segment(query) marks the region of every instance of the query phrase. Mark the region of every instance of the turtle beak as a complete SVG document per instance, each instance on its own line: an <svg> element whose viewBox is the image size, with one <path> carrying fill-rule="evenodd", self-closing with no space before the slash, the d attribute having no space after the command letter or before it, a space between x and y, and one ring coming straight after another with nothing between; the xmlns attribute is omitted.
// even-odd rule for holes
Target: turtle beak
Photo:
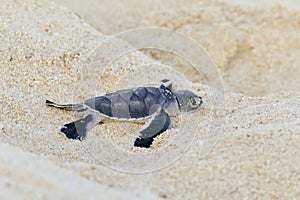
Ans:
<svg viewBox="0 0 300 200"><path fill-rule="evenodd" d="M200 105L204 104L203 103L202 97L199 96L200 100Z"/></svg>
<svg viewBox="0 0 300 200"><path fill-rule="evenodd" d="M197 99L199 107L203 104L202 96L201 98L199 95Z"/></svg>

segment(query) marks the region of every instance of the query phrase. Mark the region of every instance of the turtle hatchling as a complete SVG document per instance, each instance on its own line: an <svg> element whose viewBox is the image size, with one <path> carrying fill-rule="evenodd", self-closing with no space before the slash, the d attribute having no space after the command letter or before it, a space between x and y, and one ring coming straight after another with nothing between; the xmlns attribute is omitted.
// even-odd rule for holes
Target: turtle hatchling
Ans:
<svg viewBox="0 0 300 200"><path fill-rule="evenodd" d="M167 130L171 128L171 121L170 116L175 116L182 112L188 112L198 109L202 103L202 98L189 90L183 90L173 91L171 81L163 79L158 87L140 87L129 89L121 90L108 94L89 99L77 104L57 104L46 99L46 105L69 111L75 111L76 113L84 115L84 117L75 121L64 125L60 130L67 138L72 139L81 140L85 139L89 130L98 123L107 119L112 120L139 122L143 122L145 123L139 132L133 146L148 148L150 147L155 137Z"/></svg>

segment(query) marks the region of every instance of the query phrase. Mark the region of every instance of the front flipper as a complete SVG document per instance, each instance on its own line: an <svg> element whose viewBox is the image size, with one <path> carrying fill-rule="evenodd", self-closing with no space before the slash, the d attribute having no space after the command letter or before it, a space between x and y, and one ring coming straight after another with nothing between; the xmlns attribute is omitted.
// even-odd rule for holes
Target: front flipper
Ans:
<svg viewBox="0 0 300 200"><path fill-rule="evenodd" d="M65 134L67 138L72 139L81 140L85 139L86 136L88 131L95 125L101 121L101 119L95 115L94 114L90 114L86 116L85 117L70 123L66 124L62 127L60 131Z"/></svg>
<svg viewBox="0 0 300 200"><path fill-rule="evenodd" d="M135 141L134 146L138 147L142 147L149 148L154 140L154 138L165 131L170 128L171 124L171 120L169 115L163 110L160 110L152 116L150 120L145 124L139 134L139 136Z"/></svg>

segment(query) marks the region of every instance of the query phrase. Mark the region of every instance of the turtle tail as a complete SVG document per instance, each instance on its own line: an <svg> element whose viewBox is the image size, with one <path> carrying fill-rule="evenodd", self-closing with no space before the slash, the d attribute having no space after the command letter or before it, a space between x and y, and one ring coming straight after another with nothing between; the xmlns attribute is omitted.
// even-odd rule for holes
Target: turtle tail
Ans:
<svg viewBox="0 0 300 200"><path fill-rule="evenodd" d="M47 106L49 106L65 110L70 111L74 111L81 112L86 110L88 108L86 108L81 104L57 104L51 101L47 100L45 101L47 102L45 102Z"/></svg>

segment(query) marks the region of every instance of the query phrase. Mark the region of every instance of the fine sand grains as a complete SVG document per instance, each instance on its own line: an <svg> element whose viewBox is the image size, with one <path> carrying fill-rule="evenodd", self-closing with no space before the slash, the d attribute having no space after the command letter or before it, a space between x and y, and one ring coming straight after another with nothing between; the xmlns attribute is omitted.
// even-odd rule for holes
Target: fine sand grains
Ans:
<svg viewBox="0 0 300 200"><path fill-rule="evenodd" d="M100 2L93 0L87 0L85 5L70 0L56 1L76 12L90 24L104 34L112 35L129 29L145 27L163 27L175 30L195 40L207 50L217 65L224 80L226 90L241 93L250 96L264 95L285 90L290 91L299 91L300 63L299 59L300 39L299 35L300 27L300 3L294 0L287 1L279 0L275 1L267 0L260 1L230 0L201 1L195 0L180 1L166 0L162 2L158 0L151 0L146 3L136 0L128 0L123 2L111 1ZM179 66L185 74L194 74L188 63L178 57L165 52L157 51L147 51L148 55L170 66ZM106 12L108 7L117 9L119 12ZM191 80L196 81L194 76L188 76Z"/></svg>
<svg viewBox="0 0 300 200"><path fill-rule="evenodd" d="M100 9L96 12L81 13L82 19L72 12L45 0L1 1L0 14L0 112L0 199L23 198L21 197L53 199L77 198L146 199L253 199L298 199L300 195L300 155L298 150L300 142L300 95L298 85L299 69L297 57L299 52L299 39L295 34L299 28L299 10L277 6L260 8L240 6L223 2L212 3L191 1L183 2L168 1L160 4L164 9L158 9L158 2L143 4L133 0L129 1L125 7L121 2L111 1L98 5L95 0L89 9ZM125 130L137 131L140 125L112 122L94 127L86 142L68 140L58 132L63 124L79 118L74 114L46 107L43 102L48 99L64 103L81 101L92 96L120 89L155 83L167 76L174 81L174 87L192 89L202 96L205 103L199 112L174 119L174 128L156 139L152 149L136 149L131 146L135 135ZM196 79L192 82L186 80L167 65L177 65L187 76L191 71L185 71L185 62L158 51L146 51L147 55L133 49L127 42L106 36L100 33L110 34L140 25L160 26L173 28L190 36L205 46L219 67L226 87L232 91L225 94L223 106L215 106L214 99L220 93ZM156 160L177 151L183 155L169 166L151 173L134 174L121 172L110 167L129 171L137 166L147 170L154 166L160 166L165 159ZM96 16L98 24L92 23L100 32L83 21L87 16ZM217 138L219 142L205 159L199 158L215 144ZM222 123L220 134L210 133L211 127L216 127ZM248 97L236 92L253 95L269 94L262 97ZM114 5L121 12L106 12ZM115 56L128 52L112 62ZM123 151L132 156L125 157ZM177 143L168 146L175 139ZM194 80L191 74L188 80ZM85 5L80 4L83 11ZM217 124L215 119L221 119Z"/></svg>

